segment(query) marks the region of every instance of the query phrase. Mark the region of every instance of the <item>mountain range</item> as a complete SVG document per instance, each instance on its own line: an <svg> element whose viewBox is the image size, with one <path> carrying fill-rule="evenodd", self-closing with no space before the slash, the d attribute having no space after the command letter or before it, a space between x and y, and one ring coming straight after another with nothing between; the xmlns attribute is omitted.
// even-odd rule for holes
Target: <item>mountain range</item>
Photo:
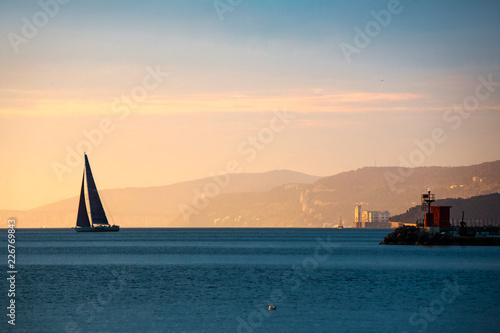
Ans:
<svg viewBox="0 0 500 333"><path fill-rule="evenodd" d="M263 173L217 175L197 180L156 187L113 189L99 191L111 223L125 227L332 227L341 223L350 227L354 219L354 206L359 203L363 210L373 210L388 211L393 215L405 213L409 208L420 204L420 196L430 188L436 199L453 198L466 198L500 192L500 160L465 167L421 167L409 169L394 167L367 167L322 178L286 170L280 170ZM76 220L79 186L75 185L75 197L26 211L0 211L0 216L5 220L16 216L18 227L73 227Z"/></svg>

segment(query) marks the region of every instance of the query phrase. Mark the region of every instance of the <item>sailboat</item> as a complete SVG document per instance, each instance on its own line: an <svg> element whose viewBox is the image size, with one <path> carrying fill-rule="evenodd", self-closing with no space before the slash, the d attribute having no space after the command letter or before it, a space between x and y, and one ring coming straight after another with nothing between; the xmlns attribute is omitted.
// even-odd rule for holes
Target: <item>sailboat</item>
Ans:
<svg viewBox="0 0 500 333"><path fill-rule="evenodd" d="M339 221L338 229L343 229L344 227L343 228L343 223L342 216L340 216Z"/></svg>
<svg viewBox="0 0 500 333"><path fill-rule="evenodd" d="M93 178L89 162L86 154L84 154L85 158L85 164L82 181L78 212L75 230L78 232L96 232L119 231L119 226L115 225L109 225L108 221ZM89 200L91 219L89 217L86 205L84 189L85 177L87 180L87 189Z"/></svg>

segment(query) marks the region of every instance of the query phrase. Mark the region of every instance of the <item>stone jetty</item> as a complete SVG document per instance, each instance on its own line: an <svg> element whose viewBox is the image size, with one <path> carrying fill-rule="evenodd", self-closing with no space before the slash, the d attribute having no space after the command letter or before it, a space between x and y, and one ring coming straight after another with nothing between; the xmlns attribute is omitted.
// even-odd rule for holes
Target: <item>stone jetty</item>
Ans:
<svg viewBox="0 0 500 333"><path fill-rule="evenodd" d="M471 235L454 235L454 230L450 228L439 231L429 231L433 229L425 228L420 228L413 226L402 226L389 233L380 244L391 245L500 245L500 237L475 237L476 233L475 229ZM495 227L496 231L498 234L498 227Z"/></svg>

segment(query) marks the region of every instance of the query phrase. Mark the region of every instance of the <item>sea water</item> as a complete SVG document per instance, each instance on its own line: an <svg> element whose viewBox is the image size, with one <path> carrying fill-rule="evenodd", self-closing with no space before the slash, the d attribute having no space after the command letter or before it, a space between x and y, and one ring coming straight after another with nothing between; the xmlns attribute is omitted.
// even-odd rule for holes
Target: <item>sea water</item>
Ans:
<svg viewBox="0 0 500 333"><path fill-rule="evenodd" d="M78 233L69 229L16 229L16 237L15 326L7 323L9 282L4 277L2 285L4 317L0 331L25 332L500 332L500 326L500 247L458 247L391 246L378 244L390 230L328 229L124 229L118 232L102 233ZM7 232L4 228L0 246L7 249ZM268 305L277 306L275 311L268 311Z"/></svg>

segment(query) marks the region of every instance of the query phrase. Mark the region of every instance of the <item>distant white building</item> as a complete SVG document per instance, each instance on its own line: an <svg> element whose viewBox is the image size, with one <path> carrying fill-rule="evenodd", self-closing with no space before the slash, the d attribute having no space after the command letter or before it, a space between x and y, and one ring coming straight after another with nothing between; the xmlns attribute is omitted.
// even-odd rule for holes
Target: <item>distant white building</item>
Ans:
<svg viewBox="0 0 500 333"><path fill-rule="evenodd" d="M364 211L362 217L362 222L367 223L374 223L372 222L378 223L385 222L389 222L390 217L390 213L387 211Z"/></svg>
<svg viewBox="0 0 500 333"><path fill-rule="evenodd" d="M390 213L387 211L361 211L361 206L356 204L355 209L355 215L354 228L378 228L389 227Z"/></svg>

